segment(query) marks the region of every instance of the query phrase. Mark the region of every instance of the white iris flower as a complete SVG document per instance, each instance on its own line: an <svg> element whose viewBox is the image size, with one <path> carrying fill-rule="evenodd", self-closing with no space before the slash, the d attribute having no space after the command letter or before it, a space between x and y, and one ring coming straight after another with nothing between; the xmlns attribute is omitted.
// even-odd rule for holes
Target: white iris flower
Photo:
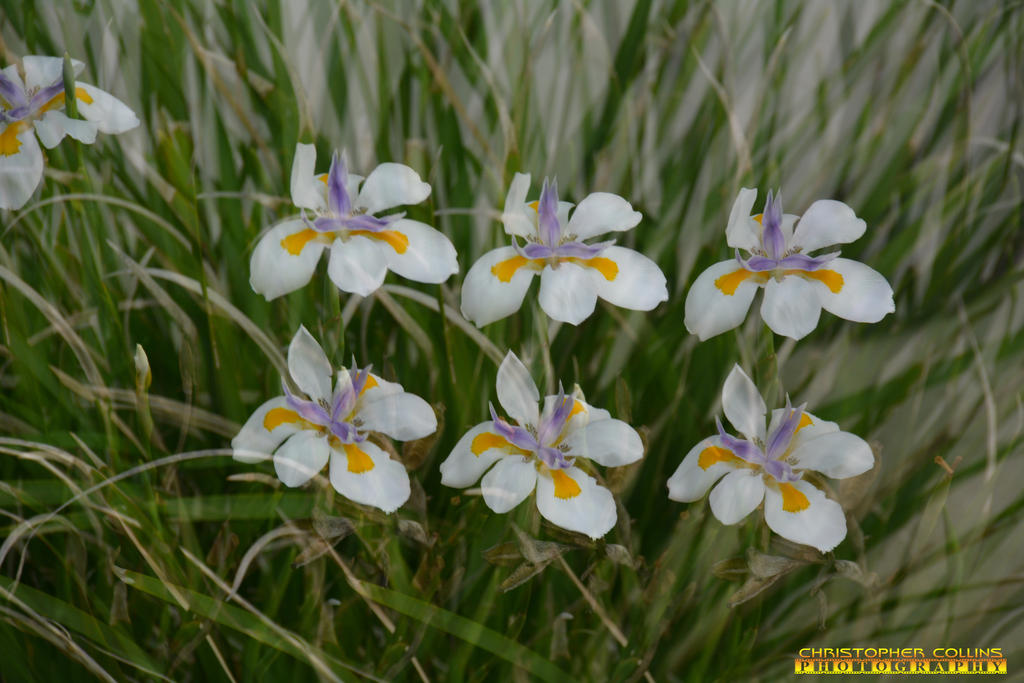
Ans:
<svg viewBox="0 0 1024 683"><path fill-rule="evenodd" d="M718 435L707 438L692 449L668 481L669 498L683 502L692 502L702 498L719 479L710 496L711 511L724 524L735 525L764 502L765 521L773 531L792 541L812 546L823 552L831 550L846 537L846 521L842 507L804 477L806 472L815 471L835 479L854 477L872 468L874 460L871 450L865 441L805 411L802 406L774 410L766 430L767 408L755 385L737 364L728 376L723 389L723 411L731 424L744 438L728 435L718 420Z"/></svg>
<svg viewBox="0 0 1024 683"><path fill-rule="evenodd" d="M388 270L418 282L441 283L458 270L456 251L450 240L437 230L423 223L404 218L404 213L378 214L395 206L418 204L429 196L431 189L412 168L396 163L382 163L365 178L348 173L344 157L335 152L328 174L315 174L316 151L314 146L300 143L296 147L291 177L291 193L293 204L303 210L302 217L278 223L262 237L252 254L250 283L253 290L270 300L300 288L309 282L323 251L329 248L328 276L341 291L367 296L380 287Z"/></svg>
<svg viewBox="0 0 1024 683"><path fill-rule="evenodd" d="M64 114L65 96L63 77L63 58L43 56L25 56L22 61L24 81L16 65L10 65L0 70L0 209L17 209L25 204L41 181L43 172L43 155L36 138L47 148L53 148L67 135L83 143L92 144L98 132L118 134L139 126L139 118L123 102L97 87L76 80L75 97L78 112L84 119L73 119ZM76 59L71 61L76 76L85 65Z"/></svg>
<svg viewBox="0 0 1024 683"><path fill-rule="evenodd" d="M539 300L542 309L552 319L577 325L591 315L599 297L617 306L637 310L651 310L668 298L665 276L653 261L633 250L614 245L612 241L589 243L583 241L608 232L628 231L638 224L642 216L624 199L614 194L599 192L586 196L569 216L572 203L558 201L557 184L545 182L538 201L526 203L530 174L516 174L507 195L503 216L504 231L513 237L514 244L487 252L470 269L463 284L461 306L464 316L480 327L518 311L535 274L541 277ZM522 247L516 241L519 237L526 242Z"/></svg>
<svg viewBox="0 0 1024 683"><path fill-rule="evenodd" d="M541 515L558 526L596 538L603 536L614 526L617 516L613 494L575 464L579 458L588 459L607 467L624 466L643 457L643 444L637 432L626 423L612 418L607 411L588 405L578 390L573 395L559 394L546 397L541 411L539 391L524 364L510 351L499 368L496 383L499 403L512 421L500 418L491 407L492 420L477 425L464 435L441 466L442 484L460 488L468 487L480 479L484 501L494 512L505 513L516 507L536 489L536 502Z"/></svg>
<svg viewBox="0 0 1024 683"><path fill-rule="evenodd" d="M880 273L859 262L838 257L839 251L812 257L811 252L836 244L853 242L864 234L867 225L846 204L833 200L817 200L801 217L782 213L781 197L768 194L764 212L755 216L750 215L757 193L756 189L742 188L732 208L726 232L727 243L736 250L736 258L712 265L698 277L688 292L685 304L685 327L704 340L738 326L745 318L758 288L764 288L761 316L775 333L798 340L815 329L822 308L844 319L868 323L877 322L895 310L892 287ZM741 258L740 249L748 251L749 259Z"/></svg>
<svg viewBox="0 0 1024 683"><path fill-rule="evenodd" d="M410 495L409 478L404 466L367 438L369 432L378 432L399 440L412 440L425 437L437 430L436 416L427 401L369 372L369 367L333 370L323 350L304 327L300 328L287 349L289 374L306 397L292 395L285 386L286 395L271 399L259 407L232 441L235 459L248 463L260 461L272 453L274 466L279 479L290 488L303 485L329 463L329 479L335 489L349 499L390 513L402 505Z"/></svg>

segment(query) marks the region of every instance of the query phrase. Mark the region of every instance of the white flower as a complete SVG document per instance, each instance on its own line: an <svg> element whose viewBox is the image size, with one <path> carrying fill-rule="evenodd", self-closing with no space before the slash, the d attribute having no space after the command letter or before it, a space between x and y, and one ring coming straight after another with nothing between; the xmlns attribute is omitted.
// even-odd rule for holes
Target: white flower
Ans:
<svg viewBox="0 0 1024 683"><path fill-rule="evenodd" d="M507 194L503 217L505 232L513 237L513 246L499 248L486 253L472 267L463 282L461 308L466 318L482 326L512 314L519 309L535 274L541 275L539 298L541 307L550 318L577 325L593 312L598 296L618 307L649 311L668 298L665 277L653 261L635 251L605 242L589 244L582 241L610 231L626 231L636 226L642 218L625 199L613 194L598 192L586 196L569 216L572 204L558 201L556 184L545 181L539 201L526 204L526 197L530 184L530 174L516 174ZM525 246L519 246L516 238L525 239Z"/></svg>
<svg viewBox="0 0 1024 683"><path fill-rule="evenodd" d="M560 527L585 534L595 539L607 533L616 523L616 508L612 494L576 465L577 458L585 458L607 467L622 466L639 460L643 454L643 444L637 432L624 422L611 418L607 411L588 405L578 391L572 397L561 393L545 397L543 410L538 409L539 391L524 364L510 351L499 368L496 382L499 402L514 423L498 417L491 406L492 420L477 425L464 435L441 466L442 484L465 489L484 476L481 483L484 501L494 512L505 513L517 506L536 488L536 502L541 515Z"/></svg>
<svg viewBox="0 0 1024 683"><path fill-rule="evenodd" d="M412 168L396 163L382 163L367 177L349 174L343 157L335 152L328 174L314 174L316 151L315 146L299 143L296 148L291 177L291 193L293 204L303 210L302 217L279 223L264 235L253 252L250 264L252 289L270 300L300 288L309 282L323 251L329 248L328 275L339 289L365 297L381 286L389 269L406 278L425 283L441 283L458 270L456 250L446 236L426 224L404 218L404 212L377 217L378 213L396 206L421 203L429 196L431 189ZM312 211L313 217L306 216L305 210Z"/></svg>
<svg viewBox="0 0 1024 683"><path fill-rule="evenodd" d="M10 65L0 70L0 209L17 209L25 204L42 179L43 156L35 137L47 148L54 148L66 134L86 144L94 143L97 132L122 133L139 125L139 119L124 103L95 86L75 81L75 96L78 112L85 120L73 119L64 114L65 98L63 78L63 59L57 57L25 56L22 61L25 76L23 81L16 65ZM84 66L80 61L71 60L76 76Z"/></svg>
<svg viewBox="0 0 1024 683"><path fill-rule="evenodd" d="M712 265L698 277L689 291L685 303L685 327L703 340L736 327L743 321L759 286L765 289L761 310L762 319L775 333L798 340L815 329L822 308L846 320L874 323L895 310L892 287L880 273L856 261L837 257L839 252L813 256L809 253L831 245L855 241L865 232L866 224L844 203L833 200L817 200L801 217L782 213L781 197L769 193L763 214L749 215L757 195L756 189L742 188L732 208L726 232L727 243L736 250L736 258ZM747 260L741 258L740 248L751 254Z"/></svg>
<svg viewBox="0 0 1024 683"><path fill-rule="evenodd" d="M803 477L806 471L815 471L836 479L851 478L872 468L873 457L870 447L859 437L839 430L838 425L817 418L799 407L773 410L767 431L765 425L767 409L757 389L737 364L727 378L723 390L723 410L728 420L746 438L737 438L726 433L718 420L718 435L706 439L692 449L668 481L669 498L690 503L703 497L716 481L723 479L710 493L711 512L724 524L731 525L743 519L764 501L765 520L771 529L787 539L814 547L823 553L833 549L846 535L845 515L840 505Z"/></svg>
<svg viewBox="0 0 1024 683"><path fill-rule="evenodd" d="M303 326L299 328L288 349L289 374L307 398L291 395L285 386L286 395L271 399L259 407L232 441L235 459L248 463L260 461L272 453L275 470L281 481L289 487L301 486L312 478L329 462L329 480L339 493L358 503L378 507L389 514L401 506L410 496L409 478L404 466L367 438L367 432L379 432L399 440L419 439L433 433L437 426L434 411L422 398L403 391L401 385L389 382L369 372L369 368L338 369L332 388L332 368L322 349Z"/></svg>

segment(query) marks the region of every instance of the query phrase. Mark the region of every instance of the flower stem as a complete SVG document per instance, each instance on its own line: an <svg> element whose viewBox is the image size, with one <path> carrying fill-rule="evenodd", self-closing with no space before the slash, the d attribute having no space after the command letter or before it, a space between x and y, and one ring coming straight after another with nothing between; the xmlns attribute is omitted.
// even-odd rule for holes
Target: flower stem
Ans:
<svg viewBox="0 0 1024 683"><path fill-rule="evenodd" d="M454 358L452 352L452 346L451 331L445 313L445 302L443 294L442 286L438 285L436 289L436 296L442 328L442 340L444 352L447 362L450 386L454 389L457 383L457 379Z"/></svg>
<svg viewBox="0 0 1024 683"><path fill-rule="evenodd" d="M758 339L757 350L757 358L755 370L755 383L761 390L769 409L781 405L783 393L774 344L774 333L768 326L763 325Z"/></svg>
<svg viewBox="0 0 1024 683"><path fill-rule="evenodd" d="M535 311L535 319L541 347L545 381L545 394L549 395L554 394L556 383L550 349L551 345L549 335L549 321L546 315L538 305Z"/></svg>

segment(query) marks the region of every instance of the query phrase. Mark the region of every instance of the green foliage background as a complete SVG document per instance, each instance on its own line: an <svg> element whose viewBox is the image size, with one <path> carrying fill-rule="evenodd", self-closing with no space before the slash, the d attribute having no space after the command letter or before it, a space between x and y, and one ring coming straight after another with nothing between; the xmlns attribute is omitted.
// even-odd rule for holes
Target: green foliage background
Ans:
<svg viewBox="0 0 1024 683"><path fill-rule="evenodd" d="M0 3L0 61L8 65L24 54L72 55L88 64L80 78L107 89L140 113L141 128L85 148L66 143L50 152L42 190L26 207L0 216L0 667L4 680L305 680L495 680L774 680L789 673L796 650L806 646L1003 647L1013 672L1022 666L1022 350L1024 15L1020 2L442 2L118 1L21 3ZM690 446L713 432L722 381L734 361L753 369L762 351L758 315L736 330L701 344L682 327L685 291L702 268L729 256L722 231L739 186L782 187L787 210L799 214L817 197L843 199L868 222L868 234L842 251L881 270L896 289L896 312L877 325L857 325L824 314L816 332L799 343L775 339L783 387L798 401L871 442L880 459L875 471L833 489L849 512L849 537L828 557L767 537L755 514L736 527L722 527L702 502L684 505L667 500L665 482ZM541 523L531 501L506 516L493 515L475 493L442 488L437 467L466 428L486 418L498 358L509 347L531 364L537 377L581 384L589 400L642 429L648 448L642 463L605 475L620 504L618 527L597 545ZM230 460L229 440L257 404L279 392L283 348L302 322L341 365L352 355L436 404L443 422L436 441L399 447L414 483L410 503L388 517L343 501L322 478L303 491L278 487L270 465L245 466ZM294 144L347 149L356 171L387 160L411 164L434 187L430 201L409 213L442 229L458 247L462 272L440 288L390 278L379 294L364 300L337 293L321 267L310 286L269 304L248 288L248 255L263 230L292 211L286 190ZM670 300L648 315L604 306L580 327L547 327L533 306L478 333L457 314L461 276L481 253L505 241L496 218L512 173L558 176L563 198L577 201L594 189L623 194L646 218L622 242L655 258L669 279ZM149 356L152 386L136 378L136 344ZM541 367L548 339L554 373Z"/></svg>

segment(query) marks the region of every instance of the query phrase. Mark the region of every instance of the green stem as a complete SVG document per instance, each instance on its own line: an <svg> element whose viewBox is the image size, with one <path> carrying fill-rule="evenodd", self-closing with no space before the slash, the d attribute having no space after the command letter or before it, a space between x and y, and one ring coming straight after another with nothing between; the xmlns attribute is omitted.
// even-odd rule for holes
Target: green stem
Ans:
<svg viewBox="0 0 1024 683"><path fill-rule="evenodd" d="M762 392L769 409L781 405L783 392L774 344L774 334L768 326L763 325L758 339L757 350L757 359L755 369L755 383Z"/></svg>
<svg viewBox="0 0 1024 683"><path fill-rule="evenodd" d="M441 284L436 287L436 297L438 304L438 311L440 316L442 327L442 341L449 372L450 386L454 388L457 385L454 358L452 352L451 330L445 315L445 304Z"/></svg>
<svg viewBox="0 0 1024 683"><path fill-rule="evenodd" d="M545 381L545 391L546 395L554 394L556 382L551 356L550 347L551 346L548 331L549 320L546 315L540 308L539 303L535 310L535 321L538 332L542 353L542 358Z"/></svg>

